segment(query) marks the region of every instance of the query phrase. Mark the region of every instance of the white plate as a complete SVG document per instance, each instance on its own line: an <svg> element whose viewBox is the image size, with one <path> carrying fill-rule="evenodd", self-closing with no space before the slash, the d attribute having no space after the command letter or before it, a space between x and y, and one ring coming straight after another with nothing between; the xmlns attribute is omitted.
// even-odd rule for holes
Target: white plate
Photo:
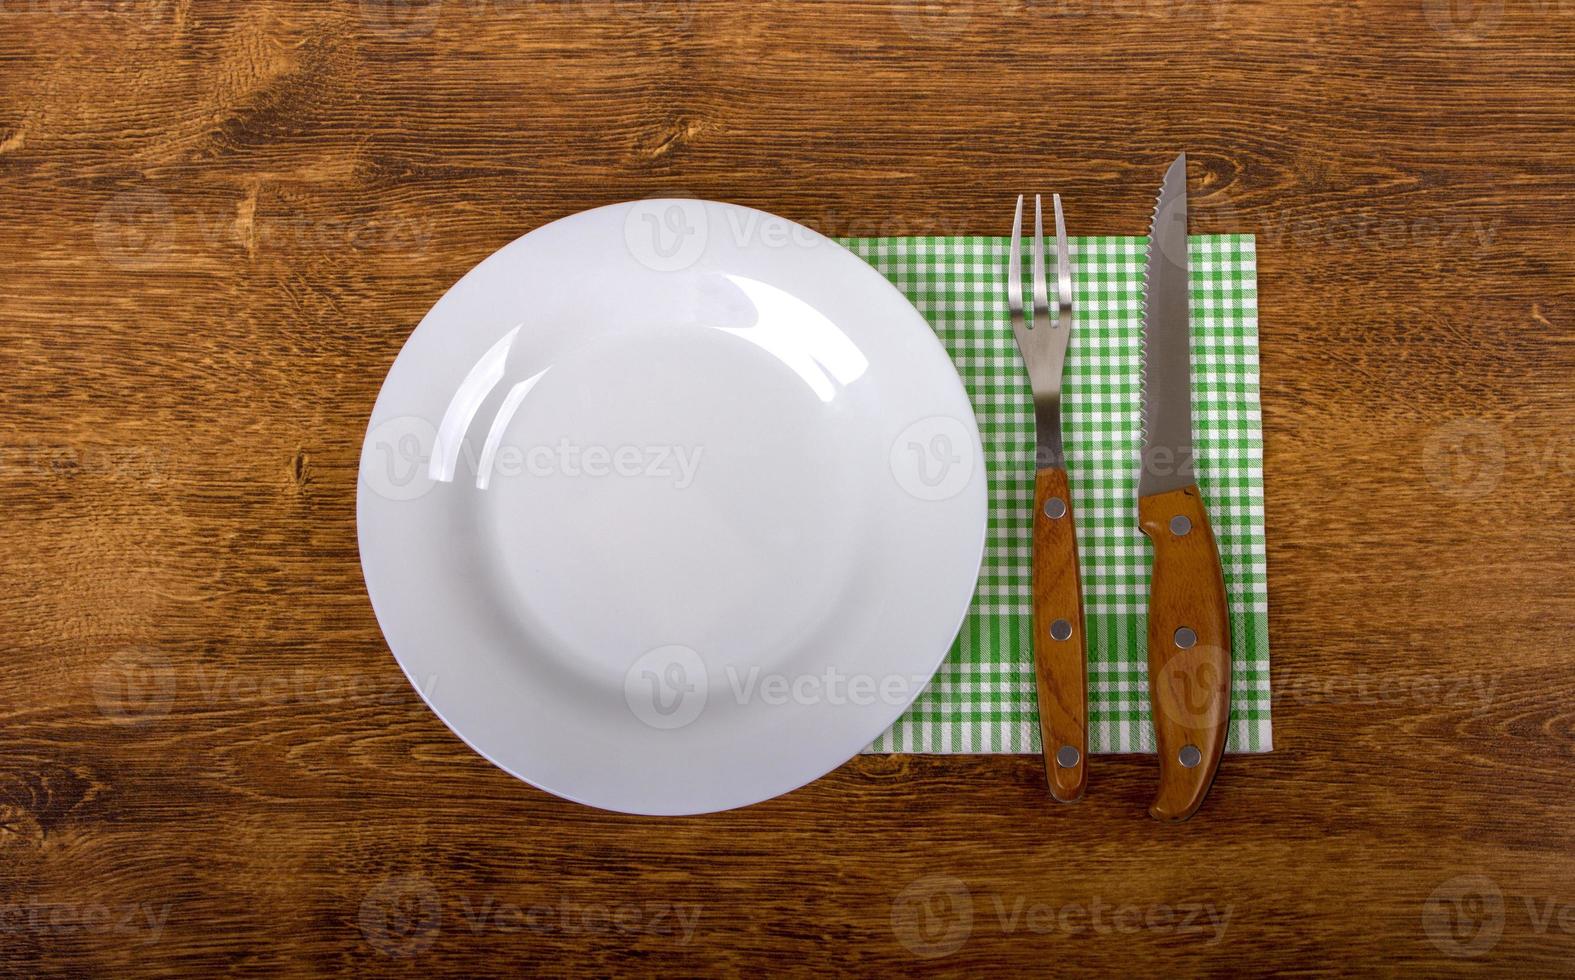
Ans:
<svg viewBox="0 0 1575 980"><path fill-rule="evenodd" d="M363 571L378 619L396 659L439 718L484 757L529 783L571 800L626 813L684 814L738 807L789 791L843 764L890 725L929 681L957 632L979 574L987 517L985 473L970 402L948 357L916 309L876 271L844 248L799 225L753 209L700 201L652 200L604 207L550 223L492 254L449 290L419 325L392 366L375 406L361 456L357 516Z"/></svg>

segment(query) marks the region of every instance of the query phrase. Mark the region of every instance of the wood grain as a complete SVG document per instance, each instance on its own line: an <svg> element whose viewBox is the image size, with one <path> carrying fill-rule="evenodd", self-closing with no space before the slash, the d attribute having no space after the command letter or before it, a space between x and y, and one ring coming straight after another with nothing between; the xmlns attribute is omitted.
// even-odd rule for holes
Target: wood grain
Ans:
<svg viewBox="0 0 1575 980"><path fill-rule="evenodd" d="M1036 690L1044 761L1050 794L1059 802L1078 802L1086 790L1088 763L1087 728L1087 662L1083 599L1074 518L1067 470L1045 466L1036 470L1033 518L1032 613ZM1068 746L1076 750L1076 764L1064 766L1057 753ZM1050 517L1046 507L1051 500L1059 501L1059 517ZM1066 624L1065 635L1055 636L1054 626L1058 621Z"/></svg>
<svg viewBox="0 0 1575 980"><path fill-rule="evenodd" d="M651 973L848 972L1237 974L1241 971L1570 974L1575 872L1575 578L1571 564L1575 349L1575 12L1560 2L1140 2L988 0L960 4L453 0L443 4L0 0L0 545L6 553L0 743L0 972L10 975ZM742 811L684 820L636 819L581 809L516 782L476 757L426 710L385 649L358 572L353 505L359 443L379 384L408 332L444 290L485 255L547 219L650 194L690 194L761 207L833 234L1000 234L1013 194L1061 192L1073 234L1143 234L1159 174L1180 148L1192 163L1192 231L1257 233L1276 753L1229 761L1198 818L1174 827L1149 820L1153 759L1102 757L1083 803L1048 807L1038 758L862 757L795 793Z"/></svg>
<svg viewBox="0 0 1575 980"><path fill-rule="evenodd" d="M1204 800L1216 776L1225 744L1231 709L1232 660L1231 627L1219 552L1199 489L1193 484L1181 488L1147 495L1137 501L1139 527L1152 544L1147 627L1148 684L1159 775L1157 792L1148 813L1160 821L1183 821L1192 817Z"/></svg>

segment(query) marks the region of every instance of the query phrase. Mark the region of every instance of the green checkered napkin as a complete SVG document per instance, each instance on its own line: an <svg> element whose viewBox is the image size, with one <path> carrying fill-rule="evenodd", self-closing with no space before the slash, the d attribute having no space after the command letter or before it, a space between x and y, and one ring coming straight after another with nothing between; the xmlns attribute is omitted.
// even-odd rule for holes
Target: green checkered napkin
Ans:
<svg viewBox="0 0 1575 980"><path fill-rule="evenodd" d="M1031 644L1030 568L1034 446L1031 392L1014 342L1005 297L1008 239L982 237L846 239L844 244L891 280L924 314L951 355L974 404L989 476L990 518L983 568L971 609L945 662L910 710L868 748L872 752L1039 753L1040 745ZM1066 367L1063 426L1080 553L1089 657L1090 749L1095 752L1153 752L1154 744L1147 693L1146 616L1150 546L1135 524L1139 442L1139 345L1146 238L1096 237L1070 240L1077 319ZM1233 650L1233 710L1228 750L1251 752L1271 750L1271 735L1261 423L1259 407L1255 242L1251 235L1210 235L1190 238L1193 381L1197 475L1218 541L1230 604Z"/></svg>

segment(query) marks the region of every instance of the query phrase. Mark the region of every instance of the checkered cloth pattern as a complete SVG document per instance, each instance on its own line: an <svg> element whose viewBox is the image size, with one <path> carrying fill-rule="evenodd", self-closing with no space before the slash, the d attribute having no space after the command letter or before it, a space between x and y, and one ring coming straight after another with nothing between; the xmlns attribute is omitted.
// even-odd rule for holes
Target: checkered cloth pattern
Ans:
<svg viewBox="0 0 1575 980"><path fill-rule="evenodd" d="M989 525L983 566L972 606L945 662L909 711L867 749L872 752L1031 753L1041 752L1031 642L1031 520L1035 445L1031 392L1011 331L1005 292L1009 240L980 236L842 240L896 285L927 318L951 356L974 403L989 479ZM1099 753L1155 751L1147 689L1146 620L1150 547L1136 525L1136 486L1140 440L1139 345L1147 239L1135 237L1089 237L1069 242L1077 320L1070 344L1063 395L1063 427L1080 554L1089 660L1089 750ZM1259 405L1255 241L1251 235L1192 236L1190 254L1196 470L1219 546L1229 600L1233 650L1233 704L1228 751L1261 752L1272 749L1261 425Z"/></svg>

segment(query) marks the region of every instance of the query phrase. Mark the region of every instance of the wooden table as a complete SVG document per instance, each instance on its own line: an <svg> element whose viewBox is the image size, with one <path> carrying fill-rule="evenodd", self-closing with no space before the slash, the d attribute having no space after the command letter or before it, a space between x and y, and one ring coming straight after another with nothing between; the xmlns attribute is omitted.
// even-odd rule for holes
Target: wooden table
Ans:
<svg viewBox="0 0 1575 980"><path fill-rule="evenodd" d="M0 547L5 555L0 755L0 974L579 972L1125 972L1575 970L1575 575L1572 566L1575 352L1575 8L1555 0L1379 3L981 0L972 3L450 0L446 4L0 0ZM1199 817L1174 828L1147 819L1153 761L1098 757L1087 800L1073 810L1050 804L1036 757L861 757L804 789L741 811L688 819L631 819L562 802L506 776L459 743L413 693L382 642L358 569L353 507L359 444L378 384L414 323L462 272L527 229L584 208L661 192L760 206L832 234L999 234L1016 192L1062 192L1081 234L1142 234L1161 169L1183 147L1192 159L1193 230L1258 234L1276 753L1230 760Z"/></svg>

